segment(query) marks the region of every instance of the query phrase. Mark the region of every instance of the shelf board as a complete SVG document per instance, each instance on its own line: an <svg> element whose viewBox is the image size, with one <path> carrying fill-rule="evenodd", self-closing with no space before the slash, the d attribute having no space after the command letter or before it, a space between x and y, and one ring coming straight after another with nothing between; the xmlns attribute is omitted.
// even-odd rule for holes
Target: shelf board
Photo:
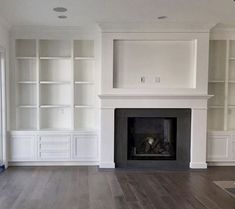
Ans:
<svg viewBox="0 0 235 209"><path fill-rule="evenodd" d="M17 60L34 60L38 57L16 57Z"/></svg>
<svg viewBox="0 0 235 209"><path fill-rule="evenodd" d="M70 128L42 128L38 131L71 131L74 129Z"/></svg>
<svg viewBox="0 0 235 209"><path fill-rule="evenodd" d="M55 57L40 57L40 60L60 60L67 59L71 59L71 57L70 56L66 56L62 57L59 56Z"/></svg>
<svg viewBox="0 0 235 209"><path fill-rule="evenodd" d="M16 83L21 84L37 84L37 81L19 81Z"/></svg>
<svg viewBox="0 0 235 209"><path fill-rule="evenodd" d="M94 57L87 57L83 56L85 57L80 56L78 57L74 57L74 60L94 60Z"/></svg>
<svg viewBox="0 0 235 209"><path fill-rule="evenodd" d="M235 80L229 80L228 83L235 83Z"/></svg>
<svg viewBox="0 0 235 209"><path fill-rule="evenodd" d="M222 132L226 131L222 128L220 129L208 129L208 132Z"/></svg>
<svg viewBox="0 0 235 209"><path fill-rule="evenodd" d="M229 60L235 60L235 57L230 57Z"/></svg>
<svg viewBox="0 0 235 209"><path fill-rule="evenodd" d="M40 84L69 84L72 82L66 81L40 81Z"/></svg>
<svg viewBox="0 0 235 209"><path fill-rule="evenodd" d="M90 105L75 105L75 108L94 108L94 106Z"/></svg>
<svg viewBox="0 0 235 209"><path fill-rule="evenodd" d="M228 108L231 109L235 109L235 105L228 105Z"/></svg>
<svg viewBox="0 0 235 209"><path fill-rule="evenodd" d="M75 81L75 84L94 84L94 82L88 81Z"/></svg>
<svg viewBox="0 0 235 209"><path fill-rule="evenodd" d="M207 107L210 109L223 109L225 107L222 105L211 105Z"/></svg>
<svg viewBox="0 0 235 209"><path fill-rule="evenodd" d="M69 108L72 106L68 105L40 105L40 108Z"/></svg>
<svg viewBox="0 0 235 209"><path fill-rule="evenodd" d="M20 105L16 107L20 108L37 108L37 106L35 105Z"/></svg>
<svg viewBox="0 0 235 209"><path fill-rule="evenodd" d="M37 128L17 128L11 132L18 131L23 131L21 132L26 131L28 131L26 132L31 131L37 131Z"/></svg>
<svg viewBox="0 0 235 209"><path fill-rule="evenodd" d="M224 83L226 81L222 80L209 80L209 83Z"/></svg>

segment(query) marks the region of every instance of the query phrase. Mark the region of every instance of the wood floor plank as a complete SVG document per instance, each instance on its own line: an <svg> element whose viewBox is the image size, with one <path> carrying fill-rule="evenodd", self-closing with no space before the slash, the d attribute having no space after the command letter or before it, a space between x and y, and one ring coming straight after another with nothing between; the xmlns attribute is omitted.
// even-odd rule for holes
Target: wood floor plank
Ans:
<svg viewBox="0 0 235 209"><path fill-rule="evenodd" d="M193 170L176 172L133 170L114 170L106 171L100 170L96 167L87 167L11 167L6 171L0 174L0 209L235 209L235 199L230 196L225 192L214 184L213 181L220 180L220 181L227 180L235 181L235 167L212 167L206 170L196 171Z"/></svg>

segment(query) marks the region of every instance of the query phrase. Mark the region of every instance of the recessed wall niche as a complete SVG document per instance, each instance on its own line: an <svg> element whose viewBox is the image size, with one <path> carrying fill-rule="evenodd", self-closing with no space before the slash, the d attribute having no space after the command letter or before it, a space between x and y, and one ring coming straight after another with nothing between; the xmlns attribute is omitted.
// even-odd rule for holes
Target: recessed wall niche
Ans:
<svg viewBox="0 0 235 209"><path fill-rule="evenodd" d="M195 88L196 78L196 44L195 40L185 40L181 41L169 40L114 40L113 63L113 87L116 88L157 88Z"/></svg>

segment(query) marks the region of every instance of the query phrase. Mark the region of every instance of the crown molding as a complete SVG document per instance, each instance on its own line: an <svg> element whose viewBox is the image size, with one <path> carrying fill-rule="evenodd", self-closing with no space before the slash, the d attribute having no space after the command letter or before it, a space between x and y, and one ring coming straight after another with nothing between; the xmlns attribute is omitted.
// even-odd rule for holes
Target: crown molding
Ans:
<svg viewBox="0 0 235 209"><path fill-rule="evenodd" d="M92 32L94 32L100 29L96 26L98 25L80 26L45 26L25 25L19 25L17 26L12 26L11 30L12 32L19 31L30 31L28 32L35 31L44 31L49 32L60 31L65 32L63 31L71 32L75 32L73 31L87 33Z"/></svg>
<svg viewBox="0 0 235 209"><path fill-rule="evenodd" d="M146 23L138 22L116 23L106 22L101 22L97 23L103 33L129 32L133 33L146 32L146 33L153 32L170 32L174 33L178 32L179 33L183 32L187 33L194 32L205 33L209 33L212 28L217 24L213 23L196 23L180 22L182 23L176 22L170 22L164 21L162 22L150 22Z"/></svg>
<svg viewBox="0 0 235 209"><path fill-rule="evenodd" d="M210 38L212 40L234 40L235 38L235 24L222 24L220 23L218 24L214 27L211 29Z"/></svg>
<svg viewBox="0 0 235 209"><path fill-rule="evenodd" d="M93 25L92 25L84 27L82 26L13 26L10 31L11 38L26 38L41 39L45 38L64 39L79 38L83 39L88 38L95 38L98 34L100 30L97 26Z"/></svg>

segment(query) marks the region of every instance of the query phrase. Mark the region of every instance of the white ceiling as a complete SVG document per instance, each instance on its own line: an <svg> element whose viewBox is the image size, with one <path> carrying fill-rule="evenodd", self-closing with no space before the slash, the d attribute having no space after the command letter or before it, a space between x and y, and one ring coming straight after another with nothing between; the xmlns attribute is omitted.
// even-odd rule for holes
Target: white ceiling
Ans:
<svg viewBox="0 0 235 209"><path fill-rule="evenodd" d="M19 26L19 25L62 26L78 26L91 25L97 22L150 22L161 21L186 22L209 23L216 23L235 24L235 2L232 0L0 0L0 16L4 18L12 25ZM61 6L65 7L69 10L65 14L69 17L66 19L58 19L56 14L52 9L57 6ZM168 16L168 19L162 20L158 20L157 17L164 15Z"/></svg>

